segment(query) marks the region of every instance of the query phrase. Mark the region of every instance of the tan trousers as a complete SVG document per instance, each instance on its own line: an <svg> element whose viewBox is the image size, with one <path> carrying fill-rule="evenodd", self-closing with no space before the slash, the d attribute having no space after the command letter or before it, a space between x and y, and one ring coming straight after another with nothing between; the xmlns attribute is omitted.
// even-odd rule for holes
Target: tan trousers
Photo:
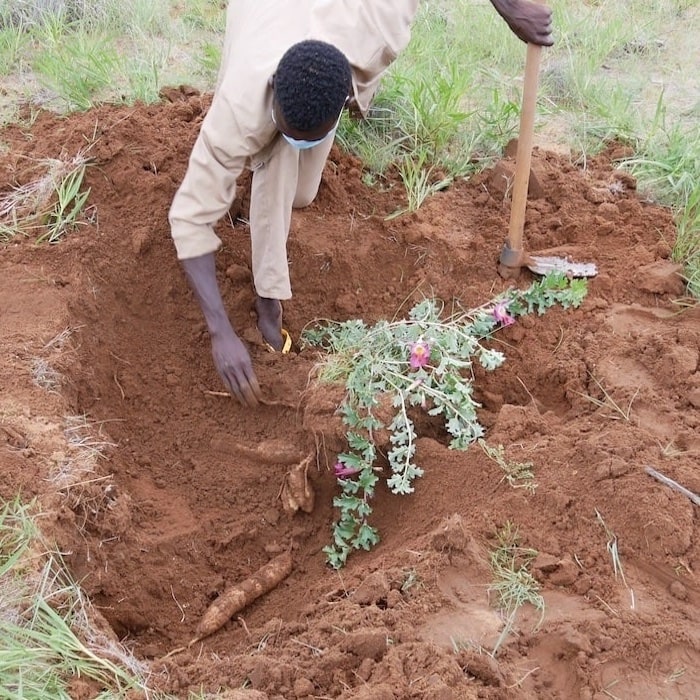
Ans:
<svg viewBox="0 0 700 700"><path fill-rule="evenodd" d="M318 192L325 163L334 140L334 132L316 147L303 150L295 149L280 137L276 139L268 157L263 162L252 164L253 172L251 191L250 220L253 280L257 294L262 297L284 300L292 297L287 254L287 241L291 220L292 208L303 208L312 203Z"/></svg>

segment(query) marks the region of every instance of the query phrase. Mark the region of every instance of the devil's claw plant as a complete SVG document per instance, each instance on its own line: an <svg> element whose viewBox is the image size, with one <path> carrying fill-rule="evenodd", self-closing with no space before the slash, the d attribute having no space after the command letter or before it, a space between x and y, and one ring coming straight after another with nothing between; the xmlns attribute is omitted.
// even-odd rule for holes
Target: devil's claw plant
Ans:
<svg viewBox="0 0 700 700"><path fill-rule="evenodd" d="M338 455L335 471L342 493L333 500L341 515L334 526L333 542L324 549L331 567L341 568L352 549L369 549L379 541L378 531L369 523L372 499L382 468L377 466L378 447L374 439L379 430L388 430L390 445L386 457L390 470L386 483L394 494L409 494L414 490L413 481L424 473L414 460L417 436L411 415L414 410L425 410L430 416L441 416L450 438L449 448L463 450L485 433L476 416L479 406L472 397L473 366L476 361L486 370L495 370L505 361L504 353L483 344L498 328L512 324L521 315L535 312L540 314L557 303L564 307L579 306L587 292L586 280L570 280L560 273L552 273L524 290L512 289L478 308L443 317L443 306L433 299L425 299L410 310L407 320L381 321L369 328L360 320L325 322L304 331L303 344L320 348L326 353L319 366L318 381L344 384L346 393L338 409L347 428L348 451ZM393 417L386 419L387 401L392 408Z"/></svg>

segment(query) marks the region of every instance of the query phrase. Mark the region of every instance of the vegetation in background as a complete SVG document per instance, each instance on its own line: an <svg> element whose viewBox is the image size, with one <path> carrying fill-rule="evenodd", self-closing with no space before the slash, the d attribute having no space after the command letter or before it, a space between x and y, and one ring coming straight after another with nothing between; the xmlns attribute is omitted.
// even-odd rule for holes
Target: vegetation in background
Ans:
<svg viewBox="0 0 700 700"><path fill-rule="evenodd" d="M697 118L679 122L668 123L665 108L660 104L659 113L650 131L638 147L637 154L622 164L637 177L647 195L668 206L674 211L677 230L677 238L672 255L676 261L684 264L689 293L696 298L700 298L700 127L700 110Z"/></svg>
<svg viewBox="0 0 700 700"><path fill-rule="evenodd" d="M205 90L213 84L218 68L218 53L211 46L218 46L223 31L225 12L223 3L206 0L187 0L178 4L167 0L0 0L0 73L6 76L16 99L0 101L0 122L15 118L17 101L27 99L44 107L60 111L85 110L101 102L157 101L160 88L166 85L188 83Z"/></svg>
<svg viewBox="0 0 700 700"><path fill-rule="evenodd" d="M34 58L32 66L37 73L41 82L60 96L69 110L86 110L93 106L96 97L105 94L111 83L121 60L116 47L112 45L106 35L83 29L73 29L69 26L53 22L47 24L38 31L39 40L43 47Z"/></svg>
<svg viewBox="0 0 700 700"><path fill-rule="evenodd" d="M698 219L700 94L691 88L695 36L687 29L700 19L700 7L691 0L632 3L618 0L590 3L553 0L555 46L544 51L537 128L544 142L568 147L585 168L586 159L612 139L634 147L636 155L628 165L650 196L674 209L679 230L673 258L685 265L689 291L696 297L700 294L700 238ZM416 210L428 196L500 157L504 144L517 134L525 50L488 3L469 0L434 0L421 3L409 44L386 74L367 119L357 122L344 115L337 134L342 146L361 157L366 169L365 181L380 185L391 170L396 173L406 189L406 205L394 215ZM0 101L0 122L15 118L21 99L57 110L87 109L100 101L156 101L162 86L185 83L207 90L213 88L219 65L226 3L212 0L93 0L0 0L0 72L6 79L7 93Z"/></svg>

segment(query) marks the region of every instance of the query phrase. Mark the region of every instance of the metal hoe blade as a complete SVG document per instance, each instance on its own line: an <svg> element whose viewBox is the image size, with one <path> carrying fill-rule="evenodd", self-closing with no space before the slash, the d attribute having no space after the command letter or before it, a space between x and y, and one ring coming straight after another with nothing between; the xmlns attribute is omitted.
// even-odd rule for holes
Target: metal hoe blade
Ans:
<svg viewBox="0 0 700 700"><path fill-rule="evenodd" d="M593 263L585 262L575 262L564 258L552 256L535 256L527 255L525 261L525 265L528 269L537 274L545 275L551 272L561 272L570 277L579 278L596 276L598 272L597 266Z"/></svg>

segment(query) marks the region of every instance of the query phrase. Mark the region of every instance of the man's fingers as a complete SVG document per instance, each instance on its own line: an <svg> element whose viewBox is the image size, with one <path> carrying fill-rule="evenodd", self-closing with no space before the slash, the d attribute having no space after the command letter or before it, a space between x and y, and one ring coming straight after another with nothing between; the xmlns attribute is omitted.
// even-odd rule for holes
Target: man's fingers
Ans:
<svg viewBox="0 0 700 700"><path fill-rule="evenodd" d="M250 407L259 405L259 399L258 397L249 385L245 385L242 390L243 391L244 403Z"/></svg>
<svg viewBox="0 0 700 700"><path fill-rule="evenodd" d="M261 395L259 387L254 376L252 378L244 377L240 382L240 390L242 394L244 403L250 407L258 405Z"/></svg>
<svg viewBox="0 0 700 700"><path fill-rule="evenodd" d="M241 404L249 406L257 406L262 398L262 392L255 376L251 369L247 375L241 371L228 373L225 378L231 392Z"/></svg>
<svg viewBox="0 0 700 700"><path fill-rule="evenodd" d="M530 42L542 46L552 46L554 42L552 33L551 28L538 31L530 35L531 39L526 37L523 39L526 43Z"/></svg>
<svg viewBox="0 0 700 700"><path fill-rule="evenodd" d="M253 375L249 381L249 385L256 397L257 401L259 401L263 398L261 389L255 376Z"/></svg>
<svg viewBox="0 0 700 700"><path fill-rule="evenodd" d="M245 404L247 403L244 393L244 382L240 381L239 376L240 372L236 371L234 367L228 367L224 374L223 378L231 393L240 403Z"/></svg>
<svg viewBox="0 0 700 700"><path fill-rule="evenodd" d="M551 10L549 10L548 13L546 24L543 28L543 32L542 45L546 46L550 46L554 44L553 37L553 18Z"/></svg>
<svg viewBox="0 0 700 700"><path fill-rule="evenodd" d="M260 387L254 374L251 369L250 373L246 378L244 382L241 382L241 388L247 405L252 406L258 405L262 398L262 393Z"/></svg>
<svg viewBox="0 0 700 700"><path fill-rule="evenodd" d="M554 44L552 32L553 13L549 7L544 7L540 5L535 8L533 18L539 28L534 30L536 34L535 39L536 43L543 46L550 46Z"/></svg>
<svg viewBox="0 0 700 700"><path fill-rule="evenodd" d="M234 374L230 374L226 373L223 378L227 387L233 396L241 403L245 403L244 397L239 388L238 382Z"/></svg>
<svg viewBox="0 0 700 700"><path fill-rule="evenodd" d="M552 46L554 42L551 26L541 32L539 36L539 43L543 46Z"/></svg>

